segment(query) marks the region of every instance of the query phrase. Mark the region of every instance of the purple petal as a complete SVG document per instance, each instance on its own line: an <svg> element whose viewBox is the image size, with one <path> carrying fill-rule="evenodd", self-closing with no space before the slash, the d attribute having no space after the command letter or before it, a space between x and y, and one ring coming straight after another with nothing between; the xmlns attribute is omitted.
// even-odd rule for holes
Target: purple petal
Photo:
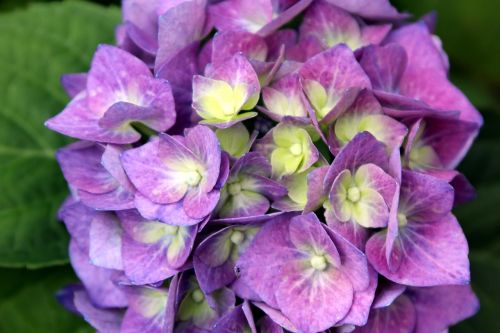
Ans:
<svg viewBox="0 0 500 333"><path fill-rule="evenodd" d="M374 90L376 89L388 92L397 92L401 78L406 68L408 59L404 48L400 45L391 43L384 46L369 46L364 49L360 63L372 82Z"/></svg>
<svg viewBox="0 0 500 333"><path fill-rule="evenodd" d="M123 270L122 255L122 229L119 221L115 215L111 213L98 213L91 222L89 233L89 257L93 265L109 269Z"/></svg>
<svg viewBox="0 0 500 333"><path fill-rule="evenodd" d="M199 158L204 165L206 173L203 178L199 188L205 192L208 192L213 189L218 180L221 163L221 150L219 142L214 132L207 127L203 126L197 126L188 130L186 136L186 146L193 152L195 156Z"/></svg>
<svg viewBox="0 0 500 333"><path fill-rule="evenodd" d="M187 190L187 184L180 181L172 168L168 168L168 163L183 163L184 160L192 160L192 155L187 149L182 147L179 143L167 135L163 135L160 139L156 139L138 148L129 150L123 153L122 158L123 167L131 181L142 194L152 200L159 203L171 203L176 202L183 198ZM164 156L168 156L168 160L160 158Z"/></svg>
<svg viewBox="0 0 500 333"><path fill-rule="evenodd" d="M188 226L195 225L201 222L203 220L189 217L184 210L182 202L179 202L171 204L156 204L144 196L138 193L135 197L135 206L142 216L151 220L159 220L165 223L180 226Z"/></svg>
<svg viewBox="0 0 500 333"><path fill-rule="evenodd" d="M199 190L192 190L187 193L183 201L183 208L187 216L193 219L202 219L211 213L216 207L220 197L220 193L217 189L207 193L204 193Z"/></svg>
<svg viewBox="0 0 500 333"><path fill-rule="evenodd" d="M73 98L81 92L86 89L87 77L87 73L76 73L74 74L66 74L62 75L61 80L62 85L69 97Z"/></svg>
<svg viewBox="0 0 500 333"><path fill-rule="evenodd" d="M114 190L117 186L117 182L101 164L101 159L105 148L101 145L89 142L78 142L69 145L59 150L57 154L57 159L63 172L65 178L69 184L79 189L94 193L105 193Z"/></svg>
<svg viewBox="0 0 500 333"><path fill-rule="evenodd" d="M52 130L68 136L80 139L101 142L106 142L120 144L132 143L140 139L140 134L131 128L125 129L118 131L113 131L103 128L98 125L99 114L89 109L87 94L82 92L71 101L61 113L46 121L45 125Z"/></svg>
<svg viewBox="0 0 500 333"><path fill-rule="evenodd" d="M87 91L89 95L88 104L91 110L101 116L105 113L110 106L119 101L118 97L120 94L129 97L133 89L139 88L138 83L138 78L143 77L153 77L148 67L141 61L127 52L112 46L105 45L101 45L97 50L92 61L91 68L88 75L87 86Z"/></svg>
<svg viewBox="0 0 500 333"><path fill-rule="evenodd" d="M95 217L99 213L79 202L74 202L63 206L60 210L59 214L59 218L64 221L67 229L71 236L72 240L84 253L88 253L89 249L89 233L91 222Z"/></svg>
<svg viewBox="0 0 500 333"><path fill-rule="evenodd" d="M119 271L102 268L92 265L87 254L78 247L75 241L71 241L69 250L71 263L77 275L85 286L94 304L95 304L101 307L123 307L127 306L127 301L123 291L119 288L115 282L120 275Z"/></svg>
<svg viewBox="0 0 500 333"><path fill-rule="evenodd" d="M120 333L127 333L139 332L150 333L160 333L164 332L165 327L164 327L167 321L165 317L167 312L168 292L161 289L146 287L127 287L126 291L129 304L123 320Z"/></svg>
<svg viewBox="0 0 500 333"><path fill-rule="evenodd" d="M101 332L116 333L120 333L120 325L122 321L123 314L120 310L106 309L102 309L95 306L89 296L85 291L75 291L73 301L76 309L92 327Z"/></svg>
<svg viewBox="0 0 500 333"><path fill-rule="evenodd" d="M443 332L449 327L476 314L479 309L479 301L470 286L441 286L443 287L419 288L409 288L407 293L413 302L417 313L417 320L415 333L436 333Z"/></svg>
<svg viewBox="0 0 500 333"><path fill-rule="evenodd" d="M194 1L183 1L167 5L173 5L160 16L158 22L159 31L158 36L159 46L155 64L155 70L158 71L164 64L168 62L182 50L194 42L200 40L204 31L205 23L206 0L196 0Z"/></svg>

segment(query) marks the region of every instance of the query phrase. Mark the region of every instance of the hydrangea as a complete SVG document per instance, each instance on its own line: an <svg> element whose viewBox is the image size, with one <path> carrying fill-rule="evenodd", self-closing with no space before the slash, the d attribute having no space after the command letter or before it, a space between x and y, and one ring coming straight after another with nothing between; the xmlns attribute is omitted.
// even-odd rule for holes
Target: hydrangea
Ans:
<svg viewBox="0 0 500 333"><path fill-rule="evenodd" d="M50 129L79 140L59 150L57 157L71 193L58 213L71 235L69 258L81 283L63 289L58 298L70 310L83 316L97 331L105 333L264 332L440 333L477 312L479 303L471 288L467 241L451 209L473 198L475 192L465 177L456 170L483 125L481 115L448 79L449 62L428 18L416 21L397 11L387 0L221 0L124 0L123 21L116 29L117 46L99 45L88 73L66 74L61 81L72 100L62 112L45 123Z"/></svg>

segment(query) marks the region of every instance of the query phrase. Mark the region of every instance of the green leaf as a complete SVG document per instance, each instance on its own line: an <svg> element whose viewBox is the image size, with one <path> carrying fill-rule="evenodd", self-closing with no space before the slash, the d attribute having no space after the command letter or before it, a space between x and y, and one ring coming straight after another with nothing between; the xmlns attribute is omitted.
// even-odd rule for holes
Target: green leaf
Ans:
<svg viewBox="0 0 500 333"><path fill-rule="evenodd" d="M0 266L13 267L40 267L67 262L67 234L62 224L55 219L58 207L68 192L54 157L57 148L68 142L65 138L46 129L43 124L45 120L61 111L68 100L58 82L62 73L86 71L98 43L112 43L115 25L119 20L119 10L80 2L61 3L33 5L27 9L0 15L0 104Z"/></svg>
<svg viewBox="0 0 500 333"><path fill-rule="evenodd" d="M45 333L92 332L84 321L77 316L65 310L57 301L55 297L57 291L65 284L77 281L69 266L60 267L30 271L22 269L0 269L0 332Z"/></svg>

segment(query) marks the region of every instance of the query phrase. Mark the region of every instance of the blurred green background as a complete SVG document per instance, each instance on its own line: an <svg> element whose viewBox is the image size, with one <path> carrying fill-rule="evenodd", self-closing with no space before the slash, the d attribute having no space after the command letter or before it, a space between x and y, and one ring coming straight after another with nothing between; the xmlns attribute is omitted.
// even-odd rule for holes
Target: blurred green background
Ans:
<svg viewBox="0 0 500 333"><path fill-rule="evenodd" d="M55 301L54 294L63 284L76 280L69 266L66 253L68 237L64 228L55 218L56 209L66 194L66 188L53 156L54 151L67 140L43 128L43 120L60 111L68 99L58 84L61 73L86 71L96 44L104 42L113 43L113 27L120 20L119 1L92 1L100 5L70 1L65 2L36 0L0 0L0 333L44 333L93 332L79 318L63 310ZM451 333L499 332L498 315L500 311L500 148L500 38L499 1L483 0L391 0L399 9L408 11L418 17L432 10L439 12L437 31L450 58L452 81L462 89L483 114L485 125L476 143L460 168L478 189L478 200L455 210L470 242L473 286L481 300L482 309L477 316L451 329Z"/></svg>

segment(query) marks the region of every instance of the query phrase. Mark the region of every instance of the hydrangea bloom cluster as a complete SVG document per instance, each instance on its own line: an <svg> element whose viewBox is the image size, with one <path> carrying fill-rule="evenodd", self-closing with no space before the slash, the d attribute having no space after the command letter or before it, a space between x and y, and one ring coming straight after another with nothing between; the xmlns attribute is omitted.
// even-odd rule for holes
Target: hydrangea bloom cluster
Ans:
<svg viewBox="0 0 500 333"><path fill-rule="evenodd" d="M70 260L82 284L67 287L58 296L69 309L82 315L97 331L105 333L262 332L440 333L478 311L478 301L471 289L467 242L451 208L473 198L474 192L467 179L456 170L482 125L481 116L462 93L448 80L448 61L438 38L433 35L434 16L430 15L414 23L384 0L224 0L123 0L123 22L117 29L117 46L103 45L96 50L89 72L63 76L63 84L72 99L64 111L45 123L50 129L80 140L61 149L56 155L71 191L59 214L71 235Z"/></svg>

